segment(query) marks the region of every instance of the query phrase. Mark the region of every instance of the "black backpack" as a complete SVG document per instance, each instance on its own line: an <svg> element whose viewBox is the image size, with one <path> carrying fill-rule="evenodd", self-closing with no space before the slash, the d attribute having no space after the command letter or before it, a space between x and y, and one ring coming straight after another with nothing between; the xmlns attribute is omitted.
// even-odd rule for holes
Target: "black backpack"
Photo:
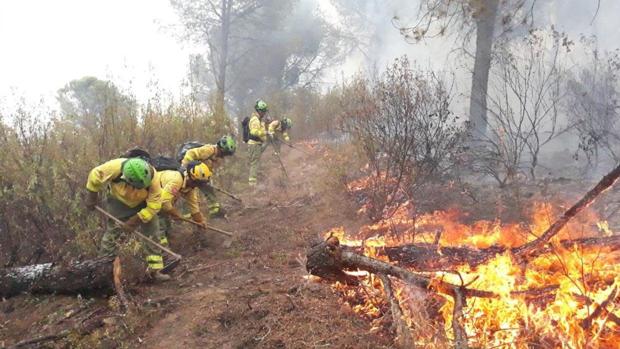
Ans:
<svg viewBox="0 0 620 349"><path fill-rule="evenodd" d="M203 146L206 144L204 143L199 142L195 141L190 141L182 144L177 153L177 162L181 162L185 156L186 152L191 149Z"/></svg>
<svg viewBox="0 0 620 349"><path fill-rule="evenodd" d="M151 163L155 168L158 171L170 170L174 170L178 171L180 167L180 164L172 158L163 156L158 156L152 159L151 158Z"/></svg>
<svg viewBox="0 0 620 349"><path fill-rule="evenodd" d="M241 125L241 129L243 137L243 141L246 143L250 140L259 141L257 142L262 142L261 138L250 134L249 124L251 117L246 117L242 120Z"/></svg>
<svg viewBox="0 0 620 349"><path fill-rule="evenodd" d="M241 125L241 132L243 136L243 142L247 143L248 142L250 138L250 134L249 125L250 117L246 117L242 120Z"/></svg>
<svg viewBox="0 0 620 349"><path fill-rule="evenodd" d="M128 150L119 157L126 158L140 158L150 163L151 161L151 156L149 152L145 150L138 147L135 147Z"/></svg>

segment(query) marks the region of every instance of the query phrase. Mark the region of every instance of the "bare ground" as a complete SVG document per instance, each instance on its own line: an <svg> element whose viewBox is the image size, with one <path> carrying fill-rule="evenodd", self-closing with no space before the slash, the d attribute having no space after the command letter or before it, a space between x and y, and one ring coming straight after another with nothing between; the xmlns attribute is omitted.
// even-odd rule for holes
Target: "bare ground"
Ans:
<svg viewBox="0 0 620 349"><path fill-rule="evenodd" d="M66 329L74 329L98 315L103 318L99 328L85 335L73 333L61 340L41 342L42 347L217 348L386 348L391 346L391 336L387 333L371 331L369 322L356 315L333 294L328 284L309 281L303 266L305 250L311 241L333 226L355 227L362 223L355 213L356 206L345 196L325 184L326 169L317 149L304 148L311 156L292 149L284 149L283 160L289 175L288 185L284 186L283 175L269 148L264 155L268 177L256 193L243 193L244 205L240 206L222 196L221 200L229 207L228 219L214 219L212 225L237 232L237 236L229 248L222 247L224 239L216 235L192 232L189 227L180 226L171 238L171 246L185 257L181 266L174 270L175 281L159 285L141 284L129 286L131 302L137 305L131 314L125 315L118 311L116 298L95 297L91 300L67 296L19 296L0 302L0 347L9 346L23 339L58 333Z"/></svg>

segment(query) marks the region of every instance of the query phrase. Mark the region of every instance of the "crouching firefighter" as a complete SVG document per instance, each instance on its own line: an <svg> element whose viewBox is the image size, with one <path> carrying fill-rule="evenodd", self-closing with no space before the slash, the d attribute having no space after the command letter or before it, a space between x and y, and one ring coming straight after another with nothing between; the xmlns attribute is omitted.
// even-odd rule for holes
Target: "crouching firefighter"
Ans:
<svg viewBox="0 0 620 349"><path fill-rule="evenodd" d="M86 186L88 195L86 202L87 208L93 210L99 201L99 193L108 188L107 203L107 209L111 214L125 223L122 228L111 222L101 240L100 256L113 256L117 254L117 241L123 232L130 233L137 228L141 229L146 236L155 241L160 241L159 221L157 215L161 208L161 186L158 173L148 162L141 158L118 158L104 163L91 170ZM143 242L142 246L146 253L147 268L146 273L154 281L168 281L171 277L160 272L164 267L161 251Z"/></svg>
<svg viewBox="0 0 620 349"><path fill-rule="evenodd" d="M268 124L268 134L270 142L274 149L274 154L279 157L282 142L289 142L290 138L288 134L288 130L292 129L292 120L288 118L284 118L281 120L275 120Z"/></svg>
<svg viewBox="0 0 620 349"><path fill-rule="evenodd" d="M181 165L187 167L190 162L195 161L203 162L212 170L219 165L220 161L225 157L234 155L237 146L235 141L231 136L225 135L219 139L216 144L205 144L197 142L188 142L182 145L177 155ZM209 214L210 217L223 216L224 212L209 179L199 186L199 190L204 194L207 199Z"/></svg>
<svg viewBox="0 0 620 349"><path fill-rule="evenodd" d="M167 237L169 236L171 228L171 223L170 219L179 220L184 220L183 216L175 206L177 199L181 196L190 210L192 220L206 228L206 220L200 211L199 198L199 188L209 181L211 176L211 172L207 165L198 161L191 161L186 165L177 170L168 170L160 171L160 180L162 188L162 233L160 242L163 246L168 245Z"/></svg>

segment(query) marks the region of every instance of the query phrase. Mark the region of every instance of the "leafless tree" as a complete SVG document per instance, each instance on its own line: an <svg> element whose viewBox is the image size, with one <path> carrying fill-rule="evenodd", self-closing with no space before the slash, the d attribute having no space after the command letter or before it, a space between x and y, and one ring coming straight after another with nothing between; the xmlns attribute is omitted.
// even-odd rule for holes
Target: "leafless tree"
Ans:
<svg viewBox="0 0 620 349"><path fill-rule="evenodd" d="M384 209L400 202L404 198L411 198L422 185L445 177L455 165L464 132L457 122L457 118L450 110L450 86L432 72L414 71L406 58L400 58L382 76L373 80L359 78L353 83L351 96L345 98L347 105L342 119L344 128L360 146L368 161L372 174L371 178L373 207L372 218L379 218Z"/></svg>
<svg viewBox="0 0 620 349"><path fill-rule="evenodd" d="M520 42L516 43L505 42L499 46L496 55L496 64L492 71L491 88L488 93L489 135L481 139L481 144L476 147L481 171L490 175L502 186L516 179L518 175L529 176L531 180L536 180L536 170L539 165L541 149L559 134L565 131L567 127L560 127L558 120L560 103L566 94L563 85L566 75L561 61L562 53L569 48L570 43L565 36L557 32L534 31Z"/></svg>
<svg viewBox="0 0 620 349"><path fill-rule="evenodd" d="M603 156L617 163L620 162L620 106L619 102L620 92L618 87L620 67L620 55L618 51L606 52L600 52L594 48L595 42L594 38L582 38L582 42L590 49L589 58L580 66L575 69L575 73L571 75L567 82L568 96L566 104L566 111L570 119L575 125L576 132L579 137L579 145L577 155L582 152L588 161L588 168L596 167Z"/></svg>

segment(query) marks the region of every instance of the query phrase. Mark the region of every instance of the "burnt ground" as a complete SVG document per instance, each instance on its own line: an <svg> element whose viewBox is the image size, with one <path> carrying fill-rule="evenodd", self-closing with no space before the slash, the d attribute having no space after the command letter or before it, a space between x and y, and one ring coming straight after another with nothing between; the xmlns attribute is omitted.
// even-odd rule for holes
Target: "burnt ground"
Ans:
<svg viewBox="0 0 620 349"><path fill-rule="evenodd" d="M237 236L228 249L224 246L225 239L216 234L193 231L191 227L176 224L170 247L185 257L183 263L172 272L175 280L161 285L125 283L132 307L130 312L119 311L118 297L24 295L0 301L0 349L25 339L57 334L62 338L44 341L30 347L72 348L392 348L393 334L373 329L371 322L357 315L335 295L329 284L308 279L304 266L305 249L324 232L333 227L343 226L349 231L354 231L367 221L356 213L359 203L340 188L329 183L337 172L329 166L322 150L304 146L306 153L284 148L283 160L290 177L285 187L281 169L269 150L264 154L266 178L256 193L248 193L247 188L240 184L236 191L245 199L242 206L223 196L219 196L229 210L228 219L212 220L213 226L236 232ZM463 220L500 217L504 221L524 221L529 214L531 200L558 199L557 208L567 208L562 203L574 202L593 184L561 180L543 181L536 185L520 188L517 194L488 185L479 186L474 197L458 186L447 186L445 194L437 191L428 194L434 204L424 210L459 208L464 212ZM593 206L604 217L609 218L612 229L620 226L620 209L618 189L613 189ZM505 206L504 202L513 201L515 195L522 198L524 210Z"/></svg>
<svg viewBox="0 0 620 349"><path fill-rule="evenodd" d="M215 219L210 222L215 226L236 232L237 236L229 248L222 246L225 241L220 235L193 232L190 227L178 226L170 245L185 257L181 265L172 272L176 279L168 283L156 285L142 283L126 285L133 310L128 315L118 310L117 297L23 295L0 302L0 348L25 339L70 331L70 336L40 343L40 347L175 348L386 348L393 342L389 334L372 331L370 323L356 315L334 295L328 284L309 280L303 266L306 247L323 232L334 226L355 227L363 223L355 213L357 207L344 195L325 183L326 170L319 151L304 147L312 156L292 149L284 149L283 160L290 176L287 187L282 184L284 176L269 150L265 153L267 178L255 193L242 194L245 205L241 206L221 195L221 199L229 209L228 219ZM85 325L93 318L103 319L85 330Z"/></svg>

